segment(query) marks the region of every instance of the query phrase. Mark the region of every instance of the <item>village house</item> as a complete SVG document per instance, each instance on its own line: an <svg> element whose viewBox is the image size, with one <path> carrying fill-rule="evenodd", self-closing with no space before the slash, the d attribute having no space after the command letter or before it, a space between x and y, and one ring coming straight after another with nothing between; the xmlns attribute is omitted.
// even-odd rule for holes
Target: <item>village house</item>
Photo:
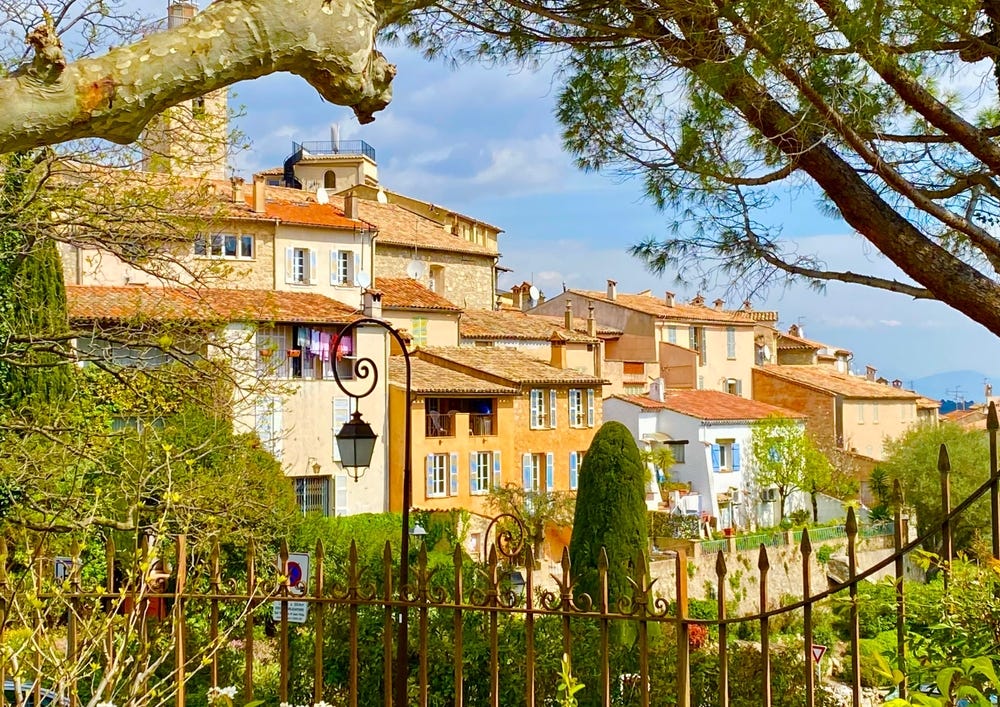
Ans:
<svg viewBox="0 0 1000 707"><path fill-rule="evenodd" d="M775 524L775 489L757 487L752 476L752 460L748 459L753 426L770 416L788 418L804 424L804 416L793 411L720 391L681 389L658 390L655 384L652 396L614 395L604 401L604 419L619 421L629 428L641 449L651 450L664 445L673 453L675 464L668 472L670 480L689 484L691 493L682 500L681 511L705 515L710 525L718 529L764 526ZM653 478L647 496L653 508L660 497ZM801 498L785 506L787 511L804 504Z"/></svg>
<svg viewBox="0 0 1000 707"><path fill-rule="evenodd" d="M459 319L464 316L461 309L417 280L406 278L377 277L372 289L380 295L380 310L371 315L383 319L410 338L410 347L441 346L456 346L459 342Z"/></svg>
<svg viewBox="0 0 1000 707"><path fill-rule="evenodd" d="M601 392L604 380L591 375L554 366L517 351L485 347L444 347L420 349L411 355L412 379L412 467L414 471L413 506L430 509L462 508L481 515L490 514L485 502L491 487L513 484L529 492L574 491L577 487L579 465L602 421ZM404 452L403 435L406 411L405 366L401 356L392 356L390 363L390 468L393 475L401 472ZM389 509L400 510L402 494L402 479L389 478Z"/></svg>
<svg viewBox="0 0 1000 707"><path fill-rule="evenodd" d="M609 280L606 292L569 289L529 310L534 314L560 315L565 302L569 300L574 316L586 316L592 306L599 326L610 327L622 331L621 337L605 342L602 375L610 381L609 394L647 394L652 380L662 379L666 388L710 389L750 397L751 374L756 358L755 337L762 318L754 315L748 306L738 310L725 310L723 300L717 300L709 307L699 295L690 303L680 303L670 291L662 299L647 292L636 294L617 293L617 283Z"/></svg>

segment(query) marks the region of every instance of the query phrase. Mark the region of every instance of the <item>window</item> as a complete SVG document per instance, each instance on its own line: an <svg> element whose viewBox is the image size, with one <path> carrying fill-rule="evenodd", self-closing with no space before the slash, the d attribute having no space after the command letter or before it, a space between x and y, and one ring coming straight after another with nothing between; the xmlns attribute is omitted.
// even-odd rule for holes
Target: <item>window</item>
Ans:
<svg viewBox="0 0 1000 707"><path fill-rule="evenodd" d="M317 271L315 251L306 248L286 247L285 282L291 284L315 284Z"/></svg>
<svg viewBox="0 0 1000 707"><path fill-rule="evenodd" d="M725 392L729 393L729 394L741 396L742 394L742 385L741 380L731 378L726 380L725 385Z"/></svg>
<svg viewBox="0 0 1000 707"><path fill-rule="evenodd" d="M487 494L492 486L499 486L501 482L500 451L477 451L470 453L470 492L475 495Z"/></svg>
<svg viewBox="0 0 1000 707"><path fill-rule="evenodd" d="M336 183L337 181L335 172L331 170L327 170L324 175L324 188L328 190L336 189Z"/></svg>
<svg viewBox="0 0 1000 707"><path fill-rule="evenodd" d="M872 403L872 420L873 424L879 424L879 408L878 403Z"/></svg>
<svg viewBox="0 0 1000 707"><path fill-rule="evenodd" d="M554 455L550 453L525 453L522 458L522 484L525 491L533 492L552 491L554 487Z"/></svg>
<svg viewBox="0 0 1000 707"><path fill-rule="evenodd" d="M555 428L557 423L556 406L556 392L553 388L547 391L540 389L531 389L529 396L529 428L534 429Z"/></svg>
<svg viewBox="0 0 1000 707"><path fill-rule="evenodd" d="M577 428L584 427L586 420L583 405L583 391L578 389L569 389L568 394L569 426Z"/></svg>
<svg viewBox="0 0 1000 707"><path fill-rule="evenodd" d="M350 250L331 250L330 268L331 276L330 284L336 286L352 286L356 284L357 271L360 269L360 254Z"/></svg>
<svg viewBox="0 0 1000 707"><path fill-rule="evenodd" d="M253 257L253 244L254 240L252 235L220 234L203 234L196 237L193 246L195 256L231 259L249 259Z"/></svg>
<svg viewBox="0 0 1000 707"><path fill-rule="evenodd" d="M447 496L447 479L448 455L444 454L430 454L427 458L427 498Z"/></svg>
<svg viewBox="0 0 1000 707"><path fill-rule="evenodd" d="M677 344L677 327L674 325L669 325L667 331L667 339L669 343L673 344Z"/></svg>
<svg viewBox="0 0 1000 707"><path fill-rule="evenodd" d="M741 466L740 451L740 446L733 440L716 440L716 443L711 445L711 454L713 471L720 472L739 471Z"/></svg>
<svg viewBox="0 0 1000 707"><path fill-rule="evenodd" d="M686 443L666 443L672 454L676 464L681 464L685 463L685 455Z"/></svg>
<svg viewBox="0 0 1000 707"><path fill-rule="evenodd" d="M426 346L428 336L427 332L428 326L428 321L427 317L421 316L411 317L411 327L410 331L412 336L412 343L416 346Z"/></svg>
<svg viewBox="0 0 1000 707"><path fill-rule="evenodd" d="M280 460L282 456L282 439L283 435L282 418L282 402L280 398L267 396L258 399L255 406L255 430L263 448L272 454L276 459Z"/></svg>
<svg viewBox="0 0 1000 707"><path fill-rule="evenodd" d="M569 466L569 486L570 490L577 490L579 481L579 470L583 462L586 451L575 451L570 453Z"/></svg>
<svg viewBox="0 0 1000 707"><path fill-rule="evenodd" d="M727 346L727 359L736 359L736 334L735 327L730 327L726 328Z"/></svg>
<svg viewBox="0 0 1000 707"><path fill-rule="evenodd" d="M294 478L296 498L300 511L305 515L312 513L318 513L325 516L329 514L329 477L312 476Z"/></svg>
<svg viewBox="0 0 1000 707"><path fill-rule="evenodd" d="M625 361L623 364L623 374L633 376L645 376L645 365L642 361L637 362Z"/></svg>
<svg viewBox="0 0 1000 707"><path fill-rule="evenodd" d="M864 403L857 403L857 421L859 425L864 423Z"/></svg>
<svg viewBox="0 0 1000 707"><path fill-rule="evenodd" d="M432 291L443 295L445 292L444 271L444 267L439 265L431 265L429 269L429 275L428 288Z"/></svg>

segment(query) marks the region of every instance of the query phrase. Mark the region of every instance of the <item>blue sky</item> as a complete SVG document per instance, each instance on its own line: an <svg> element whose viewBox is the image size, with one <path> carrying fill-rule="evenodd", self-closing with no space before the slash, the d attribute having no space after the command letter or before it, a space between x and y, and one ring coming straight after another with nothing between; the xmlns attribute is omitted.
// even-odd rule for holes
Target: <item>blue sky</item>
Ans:
<svg viewBox="0 0 1000 707"><path fill-rule="evenodd" d="M620 292L675 290L681 298L694 297L696 288L677 283L672 274L653 276L625 252L629 245L663 232L668 219L642 199L641 184L578 171L561 148L559 128L553 116L556 90L550 69L531 71L465 66L455 70L441 63L430 63L411 50L391 46L382 49L398 67L393 103L368 126L358 126L350 111L325 102L299 77L278 75L236 85L232 106L243 105L246 113L237 124L252 142L252 149L237 160L243 177L260 168L278 166L290 152L292 141L329 140L331 122L340 124L341 139L364 139L376 149L380 180L387 188L448 207L502 227L502 264L515 270L501 285L531 280L549 297L557 296L563 286L604 290L606 279L617 279ZM781 327L800 322L808 337L853 350L855 370L871 364L889 378L911 379L946 370L973 369L1000 379L1000 339L944 305L832 282L822 294L798 286L785 290L772 289L765 298L754 300L754 308L779 310ZM781 200L770 214L803 249L819 253L829 266L900 278L904 277L843 224L820 213L814 200L800 192ZM710 300L728 293L720 289L702 293ZM728 304L737 307L742 298L730 294Z"/></svg>

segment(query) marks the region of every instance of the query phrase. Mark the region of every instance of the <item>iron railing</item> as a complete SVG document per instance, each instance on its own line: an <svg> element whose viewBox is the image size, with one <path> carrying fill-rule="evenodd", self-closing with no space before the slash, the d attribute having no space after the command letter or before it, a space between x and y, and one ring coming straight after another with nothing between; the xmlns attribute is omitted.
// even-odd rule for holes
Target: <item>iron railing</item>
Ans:
<svg viewBox="0 0 1000 707"><path fill-rule="evenodd" d="M255 699L255 674L262 666L258 648L264 639L277 649L277 699L391 707L397 681L409 681L408 703L462 705L552 704L559 652L571 656L596 704L729 705L734 686L729 677L730 660L739 646L728 641L746 625L759 633L759 669L752 673L761 705L787 704L772 694L772 623L787 615L802 616L802 631L793 648L802 667L803 704L815 707L817 687L813 665L814 611L820 601L846 595L851 702L856 707L862 704L858 585L891 566L895 579L898 652L894 659L904 676L897 688L906 695L904 557L928 541L932 533L910 540L901 495L897 490L892 521L894 553L862 570L857 565L858 544L863 536L851 509L844 527L848 577L843 583L826 587L826 577L813 578L813 531L803 530L800 537L801 581L798 598L779 597L769 584L771 536L758 537L756 574L748 585L758 596L758 612L748 616L729 616L736 562L719 548L714 565L717 618L693 618L689 613L689 563L684 550L674 551L672 576L651 579L645 551L636 551L628 581L630 591L610 599L608 557L601 552L592 595L582 594L566 550L547 584L527 571L523 590L511 583L513 567L535 567L532 543L518 524L499 523L485 563L475 562L456 546L450 567L432 567L425 547L420 546L409 584L398 586L392 547L386 542L380 558L362 559L353 540L345 557L327 558L322 541L312 550L312 580L294 585L287 545L280 548L277 566L285 570L275 579L248 547L243 571L223 571L217 542L206 557L191 557L184 536L176 538L169 584L160 586L155 564L145 555L127 571L116 571L115 547L85 565L80 548L74 547L70 575L56 592L35 572L31 594L65 609L65 664L91 654L91 673L110 672L125 646L136 652L132 664L148 661L154 646L170 654L159 666L174 687L174 703L184 706L194 674L212 687L240 678L244 700ZM994 558L1000 553L996 411L991 404L989 423L991 466L987 481L953 509L950 503L950 469L943 445L940 462L944 516L933 532L942 539L940 565L947 575L953 559L952 531L956 517L978 499L989 496ZM716 633L717 673L710 703L691 695L691 652L708 628ZM26 587L9 580L7 546L0 544L0 626L10 632L18 616L13 611ZM407 675L394 668L394 627L403 611L416 618L416 631L410 633ZM132 617L108 626L108 636L82 627L100 611ZM79 670L54 683L74 707L81 692ZM274 601L273 638L262 639L257 630ZM20 674L40 683L50 676L21 667ZM137 641L115 641L114 631L134 631ZM9 660L0 659L0 681L11 674ZM93 645L105 640L116 648L94 654ZM292 624L304 605L309 607L305 623ZM114 697L109 685L106 693L93 693L89 700ZM156 628L165 629L155 643L146 639ZM139 677L148 681L155 671L147 670ZM616 641L624 630L632 640ZM234 650L241 665L233 666Z"/></svg>
<svg viewBox="0 0 1000 707"><path fill-rule="evenodd" d="M293 142L293 154L301 153L300 157L311 155L332 155L336 154L353 155L359 154L375 160L375 149L363 140L341 140L336 142L330 141L308 141L299 143Z"/></svg>

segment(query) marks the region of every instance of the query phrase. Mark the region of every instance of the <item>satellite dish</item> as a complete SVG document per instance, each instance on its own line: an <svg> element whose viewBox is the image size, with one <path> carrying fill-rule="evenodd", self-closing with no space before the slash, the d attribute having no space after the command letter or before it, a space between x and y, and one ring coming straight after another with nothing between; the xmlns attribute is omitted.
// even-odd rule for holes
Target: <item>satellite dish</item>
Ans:
<svg viewBox="0 0 1000 707"><path fill-rule="evenodd" d="M316 195L316 200L318 204L325 204L329 203L329 198L326 189L321 186L317 188Z"/></svg>
<svg viewBox="0 0 1000 707"><path fill-rule="evenodd" d="M763 357L765 361L770 361L771 355L770 349L767 345L763 345L762 351Z"/></svg>
<svg viewBox="0 0 1000 707"><path fill-rule="evenodd" d="M363 271L358 272L356 279L358 285L364 288L370 287L372 280L370 275L367 271L361 270Z"/></svg>
<svg viewBox="0 0 1000 707"><path fill-rule="evenodd" d="M381 204L387 204L388 200L387 196L383 188L380 187L377 192L376 197L377 202Z"/></svg>
<svg viewBox="0 0 1000 707"><path fill-rule="evenodd" d="M425 270L425 266L423 262L416 260L410 260L406 267L406 274L411 279L420 279L424 276Z"/></svg>
<svg viewBox="0 0 1000 707"><path fill-rule="evenodd" d="M538 301L539 297L540 297L540 293L537 287L532 284L529 289L529 296L532 301Z"/></svg>

